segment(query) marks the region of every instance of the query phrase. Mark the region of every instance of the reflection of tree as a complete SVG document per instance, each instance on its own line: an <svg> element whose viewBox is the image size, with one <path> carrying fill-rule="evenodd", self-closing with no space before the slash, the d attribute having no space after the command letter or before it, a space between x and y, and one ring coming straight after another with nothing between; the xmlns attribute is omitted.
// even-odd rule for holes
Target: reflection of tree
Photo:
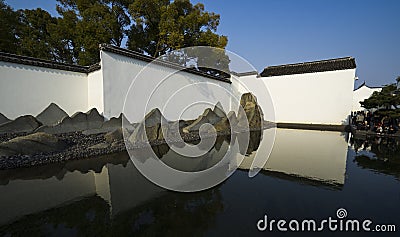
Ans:
<svg viewBox="0 0 400 237"><path fill-rule="evenodd" d="M354 148L356 152L360 149L364 149L370 148L373 153L379 158L377 159L390 159L393 161L399 160L400 158L400 142L398 139L390 137L374 137L376 138L360 139L354 139Z"/></svg>
<svg viewBox="0 0 400 237"><path fill-rule="evenodd" d="M35 214L26 216L11 224L0 227L0 235L23 236L56 236L60 235L87 236L161 236L203 236L205 231L215 222L215 216L223 210L222 198L219 190L216 188L205 191L194 193L187 193L167 192L165 195L134 208L118 215L114 219L110 220L110 208L104 200L97 196L88 197L62 207L55 208Z"/></svg>
<svg viewBox="0 0 400 237"><path fill-rule="evenodd" d="M371 169L378 172L395 176L398 179L400 179L400 165L399 161L395 162L391 162L390 160L375 159L364 155L360 155L355 157L355 161L356 161L358 165L364 168Z"/></svg>
<svg viewBox="0 0 400 237"><path fill-rule="evenodd" d="M370 151L377 156L372 158L365 155L356 155L355 160L359 166L377 171L383 173L393 175L400 179L400 143L398 139L389 137L374 137L376 138L362 139L354 139L354 147L356 152L360 149L366 150L366 149L370 148Z"/></svg>
<svg viewBox="0 0 400 237"><path fill-rule="evenodd" d="M203 236L205 231L215 222L215 216L223 210L222 198L218 189L210 189L210 190L194 193L186 193L168 192L168 194L119 215L112 221L112 233L116 236L171 236Z"/></svg>

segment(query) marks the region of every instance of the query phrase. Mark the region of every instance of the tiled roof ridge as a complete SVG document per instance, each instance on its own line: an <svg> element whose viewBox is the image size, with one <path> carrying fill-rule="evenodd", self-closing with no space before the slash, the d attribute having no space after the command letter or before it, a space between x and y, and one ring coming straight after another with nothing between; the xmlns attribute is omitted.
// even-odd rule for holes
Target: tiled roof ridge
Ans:
<svg viewBox="0 0 400 237"><path fill-rule="evenodd" d="M340 57L342 58L337 58L306 62L289 64L282 65L270 66L266 67L260 75L263 77L277 76L284 75L300 74L309 73L340 70L351 69L357 68L356 67L355 59L352 57Z"/></svg>
<svg viewBox="0 0 400 237"><path fill-rule="evenodd" d="M186 68L180 65L175 63L162 60L161 59L146 55L142 54L142 53L108 44L101 44L100 47L101 50L117 54L128 57L133 58L150 63L150 62L167 67L175 69L180 70L197 75L229 83L231 83L230 79L225 77L216 76L216 75L209 74L205 72L197 70L194 68Z"/></svg>
<svg viewBox="0 0 400 237"><path fill-rule="evenodd" d="M47 68L63 70L68 71L84 73L88 73L96 71L100 69L101 68L100 63L98 63L88 66L83 66L71 64L64 63L48 60L42 59L26 56L8 53L2 52L0 52L0 61L20 64L40 67Z"/></svg>

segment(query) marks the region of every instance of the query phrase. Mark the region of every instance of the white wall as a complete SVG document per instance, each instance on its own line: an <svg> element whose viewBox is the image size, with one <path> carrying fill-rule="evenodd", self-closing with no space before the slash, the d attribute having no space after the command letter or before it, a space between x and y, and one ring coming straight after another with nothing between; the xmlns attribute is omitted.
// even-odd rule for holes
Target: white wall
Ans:
<svg viewBox="0 0 400 237"><path fill-rule="evenodd" d="M261 80L268 89L270 93L274 106L275 112L275 121L279 123L323 124L328 125L338 125L347 124L348 115L350 115L352 107L353 91L355 73L355 69L312 73L256 78L256 75L242 77L239 79L247 85L257 84L256 80ZM258 98L268 99L262 91L253 89L253 91Z"/></svg>
<svg viewBox="0 0 400 237"><path fill-rule="evenodd" d="M143 61L101 50L101 70L86 74L17 64L4 62L0 62L1 75L0 80L0 112L11 119L27 114L37 115L51 103L56 103L70 115L79 111L86 111L92 108L96 108L108 118L118 117L123 110L124 101L128 93L126 108L130 109L124 111L131 122L140 122L148 111L158 107L169 120L197 118L207 107L213 107L217 102L221 102L225 111L236 110L238 101L233 101L229 93L235 93L236 88L242 93L249 91L256 95L267 120L285 123L326 124L340 125L346 123L346 119L352 109L355 69L325 72L258 78L254 75L232 78L232 84L184 72L178 72L168 67L153 64L143 71L148 63ZM134 80L134 85L128 94L129 87ZM240 95L235 94L235 97L240 99Z"/></svg>
<svg viewBox="0 0 400 237"><path fill-rule="evenodd" d="M19 116L24 115L37 115L48 106L52 102L56 103L70 115L78 111L86 111L88 107L88 90L87 75L83 73L70 72L61 70L38 67L5 62L0 62L0 112L9 118L14 119Z"/></svg>
<svg viewBox="0 0 400 237"><path fill-rule="evenodd" d="M128 94L128 98L126 108L130 109L124 111L128 119L132 122L138 122L142 120L147 112L155 108L159 108L165 117L170 120L183 119L192 119L196 118L203 113L205 108L212 107L219 101L225 110L229 112L230 104L230 99L227 94L231 89L231 84L199 76L185 72L179 72L175 73L175 70L167 67L152 64L136 78L139 73L148 63L131 58L108 52L101 51L104 92L104 115L108 118L118 116L122 111L126 95ZM129 94L128 91L133 80L134 83Z"/></svg>
<svg viewBox="0 0 400 237"><path fill-rule="evenodd" d="M371 96L375 91L379 92L383 89L381 88L370 88L365 85L364 85L353 92L353 100L352 111L360 111L364 110L364 109L359 102L362 101L363 101Z"/></svg>
<svg viewBox="0 0 400 237"><path fill-rule="evenodd" d="M103 113L104 111L104 107L103 86L103 81L102 70L97 70L97 71L89 73L87 77L88 89L88 109L94 108L98 108L97 109L99 113Z"/></svg>

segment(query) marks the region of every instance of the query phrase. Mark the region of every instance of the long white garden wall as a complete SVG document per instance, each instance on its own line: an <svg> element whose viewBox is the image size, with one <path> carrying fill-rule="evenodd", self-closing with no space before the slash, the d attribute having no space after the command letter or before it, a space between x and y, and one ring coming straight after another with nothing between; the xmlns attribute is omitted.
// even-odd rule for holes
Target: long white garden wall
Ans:
<svg viewBox="0 0 400 237"><path fill-rule="evenodd" d="M231 77L232 83L200 74L196 72L178 71L169 65L149 64L150 58L131 51L110 46L106 46L100 51L101 63L95 67L84 67L46 62L36 59L2 53L2 62L0 59L0 113L11 119L24 115L37 115L51 103L55 103L70 115L80 111L85 112L92 108L97 108L106 118L117 117L123 112L131 122L140 122L151 109L158 108L168 120L195 119L207 108L211 108L219 101L225 111L237 111L241 93L251 92L255 94L267 120L283 123L336 125L346 125L353 106L353 92L355 73L355 63L346 66L354 69L332 70L310 73L294 73L290 75L257 77L257 74L243 74ZM313 66L338 64L355 59L350 58L306 63ZM279 70L292 68L293 66L278 66ZM364 89L359 89L359 96L364 97ZM301 63L293 67L303 67Z"/></svg>
<svg viewBox="0 0 400 237"><path fill-rule="evenodd" d="M88 82L86 73L73 72L55 69L26 65L0 61L0 93L1 97L0 102L0 113L12 119L22 115L37 115L47 107L51 103L55 103L64 109L70 115L79 111L87 111L88 107Z"/></svg>
<svg viewBox="0 0 400 237"><path fill-rule="evenodd" d="M342 70L279 76L267 77L258 77L255 75L246 76L239 78L243 83L251 87L255 80L261 80L269 91L275 110L275 121L278 123L318 124L329 125L342 125L348 123L348 117L351 112L352 106L353 92L355 73L355 69ZM255 89L251 89L256 96L261 98L265 98L265 92Z"/></svg>
<svg viewBox="0 0 400 237"><path fill-rule="evenodd" d="M187 119L192 119L196 118L203 113L206 108L215 106L217 102L221 103L225 111L229 112L231 105L229 94L232 84L225 82L182 71L178 71L172 68L155 64L149 64L141 60L105 51L101 52L104 93L104 116L108 118L119 116L122 111L130 122L138 122L142 120L145 114L155 108L161 109L162 113L168 120ZM126 98L125 110L123 111L124 104Z"/></svg>

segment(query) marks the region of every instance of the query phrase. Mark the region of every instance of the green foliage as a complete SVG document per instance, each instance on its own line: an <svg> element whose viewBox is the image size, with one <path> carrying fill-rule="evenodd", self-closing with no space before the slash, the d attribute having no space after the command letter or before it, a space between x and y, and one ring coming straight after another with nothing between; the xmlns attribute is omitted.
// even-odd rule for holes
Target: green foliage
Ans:
<svg viewBox="0 0 400 237"><path fill-rule="evenodd" d="M221 48L225 48L227 44L227 37L216 34L219 23L220 15L205 11L204 5L199 3L194 5L188 0L178 0L174 1L164 0L59 0L56 8L61 17L53 17L47 12L39 8L34 10L21 10L15 11L5 4L4 0L0 0L0 23L2 33L0 37L0 51L14 53L62 62L89 65L99 61L99 44L108 43L120 47L124 39L128 48L153 56L158 56L184 47L195 46L211 46ZM214 55L215 66L227 70L229 60L225 54L219 52ZM186 59L192 59L194 55L184 55L182 64L186 64Z"/></svg>
<svg viewBox="0 0 400 237"><path fill-rule="evenodd" d="M133 19L133 23L128 33L128 39L127 44L128 48L134 50L156 57L166 54L178 49L194 46L210 46L224 49L228 41L226 36L222 36L215 33L219 24L220 15L214 13L206 12L203 4L199 3L194 5L188 0L178 0L172 2L168 0L136 0L134 3L129 5L129 11ZM169 56L169 60L187 66L188 61L196 61L200 71L202 70L201 65L220 70L228 71L229 59L222 50L217 50L210 55L199 56L199 52L192 50L187 51L181 51ZM216 74L213 70L205 69L206 72Z"/></svg>
<svg viewBox="0 0 400 237"><path fill-rule="evenodd" d="M130 24L130 20L124 8L123 4L119 1L101 0L103 1L85 0L58 0L57 11L62 17L58 19L61 26L57 29L57 33L62 35L64 31L68 32L61 38L68 39L64 44L63 49L68 49L73 55L73 60L82 65L87 65L95 63L99 61L99 52L98 48L100 43L108 43L120 47L124 36L124 28Z"/></svg>
<svg viewBox="0 0 400 237"><path fill-rule="evenodd" d="M0 50L4 52L13 53L17 53L17 49L18 41L16 36L17 30L18 24L19 26L18 18L18 14L11 8L5 4L4 0L0 0L0 33L1 31L0 38Z"/></svg>
<svg viewBox="0 0 400 237"><path fill-rule="evenodd" d="M18 10L20 24L17 32L19 39L19 46L17 50L18 54L46 59L51 60L55 59L53 56L53 51L51 43L51 32L49 31L50 25L55 24L57 20L53 17L46 11L39 8L34 10Z"/></svg>
<svg viewBox="0 0 400 237"><path fill-rule="evenodd" d="M367 109L379 108L384 107L382 108L390 109L392 106L396 108L400 103L400 95L397 91L396 84L392 84L384 86L380 92L375 91L369 98L364 100L360 102L361 106L362 106Z"/></svg>
<svg viewBox="0 0 400 237"><path fill-rule="evenodd" d="M377 111L376 114L382 116L382 117L387 116L391 118L396 119L400 118L400 109L384 109Z"/></svg>

